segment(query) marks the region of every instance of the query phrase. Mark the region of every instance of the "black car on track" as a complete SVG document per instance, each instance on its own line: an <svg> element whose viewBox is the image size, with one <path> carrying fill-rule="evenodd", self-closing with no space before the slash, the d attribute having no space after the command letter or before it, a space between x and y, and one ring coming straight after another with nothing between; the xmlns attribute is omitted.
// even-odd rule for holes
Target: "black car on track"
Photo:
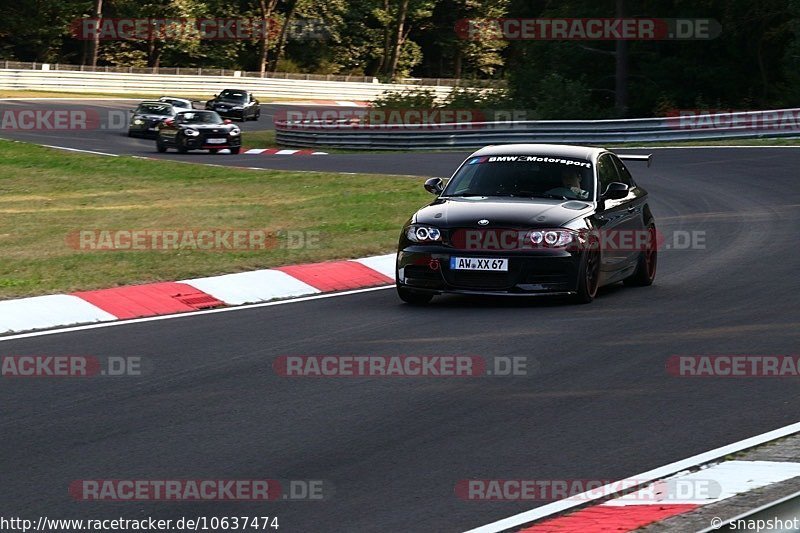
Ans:
<svg viewBox="0 0 800 533"><path fill-rule="evenodd" d="M259 102L251 92L243 90L233 89L226 89L214 96L214 99L207 101L205 107L206 109L215 111L222 116L243 121L250 120L259 120L261 112Z"/></svg>
<svg viewBox="0 0 800 533"><path fill-rule="evenodd" d="M131 110L131 115L129 123L128 136L132 137L139 136L151 137L156 136L159 124L165 120L174 117L176 113L175 109L170 103L161 101L144 101L139 104L136 109Z"/></svg>
<svg viewBox="0 0 800 533"><path fill-rule="evenodd" d="M156 143L158 152L166 152L168 148L174 148L180 153L185 153L190 150L206 149L215 154L222 149L228 149L233 155L241 152L241 129L229 120L224 120L214 111L197 110L178 112L173 119L168 119L159 125Z"/></svg>
<svg viewBox="0 0 800 533"><path fill-rule="evenodd" d="M582 303L592 302L600 286L622 281L629 285L651 285L656 276L657 238L654 218L649 205L647 192L635 182L622 159L650 161L650 156L618 155L601 148L538 144L516 144L485 147L468 156L445 186L439 177L425 181L425 188L438 196L432 203L416 212L403 227L399 242L396 269L397 290L401 299L408 303L425 304L435 295L444 293L523 296L564 295Z"/></svg>

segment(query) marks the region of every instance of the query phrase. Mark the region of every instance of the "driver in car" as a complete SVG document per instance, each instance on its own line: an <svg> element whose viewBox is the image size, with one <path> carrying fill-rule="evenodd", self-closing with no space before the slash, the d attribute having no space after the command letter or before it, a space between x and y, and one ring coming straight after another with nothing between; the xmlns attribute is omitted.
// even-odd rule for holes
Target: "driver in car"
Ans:
<svg viewBox="0 0 800 533"><path fill-rule="evenodd" d="M586 199L589 195L588 191L581 189L581 177L580 172L577 168L565 167L561 171L562 186L548 190L545 193L560 196L564 196L568 198L573 198Z"/></svg>

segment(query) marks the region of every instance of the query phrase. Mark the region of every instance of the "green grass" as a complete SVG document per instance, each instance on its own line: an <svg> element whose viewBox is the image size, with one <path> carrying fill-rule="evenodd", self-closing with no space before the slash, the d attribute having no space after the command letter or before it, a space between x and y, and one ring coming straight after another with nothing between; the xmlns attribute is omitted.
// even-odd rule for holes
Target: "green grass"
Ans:
<svg viewBox="0 0 800 533"><path fill-rule="evenodd" d="M410 214L430 199L418 180L409 177L236 169L119 157L115 158L69 153L26 144L3 141L0 145L0 299L235 272L297 263L359 257L393 251L400 227ZM90 251L77 249L67 241L70 234L80 230L185 229L220 229L319 232L318 244L294 250L280 245L263 250L229 251L182 250Z"/></svg>
<svg viewBox="0 0 800 533"><path fill-rule="evenodd" d="M243 133L243 145L247 148L272 148L277 147L275 140L275 130L260 130L258 131L248 131Z"/></svg>

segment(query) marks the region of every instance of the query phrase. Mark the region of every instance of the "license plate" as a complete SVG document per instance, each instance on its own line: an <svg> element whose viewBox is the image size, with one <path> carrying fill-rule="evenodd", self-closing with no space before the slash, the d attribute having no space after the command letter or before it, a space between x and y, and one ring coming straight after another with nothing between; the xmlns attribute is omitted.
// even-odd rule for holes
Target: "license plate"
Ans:
<svg viewBox="0 0 800 533"><path fill-rule="evenodd" d="M207 143L210 144L224 144L226 141L226 139L220 139L210 138L212 139L207 139Z"/></svg>
<svg viewBox="0 0 800 533"><path fill-rule="evenodd" d="M492 271L508 271L508 259L490 258L476 258L450 257L450 270L469 270Z"/></svg>

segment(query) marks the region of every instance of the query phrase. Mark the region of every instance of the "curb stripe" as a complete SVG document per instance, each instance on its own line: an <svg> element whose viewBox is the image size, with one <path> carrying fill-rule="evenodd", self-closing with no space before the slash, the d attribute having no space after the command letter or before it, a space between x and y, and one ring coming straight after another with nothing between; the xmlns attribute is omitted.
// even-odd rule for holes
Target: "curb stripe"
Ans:
<svg viewBox="0 0 800 533"><path fill-rule="evenodd" d="M322 291L332 291L345 290L382 285L393 282L394 280L374 270L354 261L340 261L333 262L288 266L275 269L286 273Z"/></svg>
<svg viewBox="0 0 800 533"><path fill-rule="evenodd" d="M121 319L125 319L183 312L222 306L223 302L185 283L169 282L156 283L90 291L77 292L72 294Z"/></svg>
<svg viewBox="0 0 800 533"><path fill-rule="evenodd" d="M529 528L523 529L518 533L551 533L580 532L595 533L613 531L632 531L652 523L696 509L699 505L685 504L676 504L674 505L658 505L614 507L596 506L581 510L566 516L548 520Z"/></svg>

